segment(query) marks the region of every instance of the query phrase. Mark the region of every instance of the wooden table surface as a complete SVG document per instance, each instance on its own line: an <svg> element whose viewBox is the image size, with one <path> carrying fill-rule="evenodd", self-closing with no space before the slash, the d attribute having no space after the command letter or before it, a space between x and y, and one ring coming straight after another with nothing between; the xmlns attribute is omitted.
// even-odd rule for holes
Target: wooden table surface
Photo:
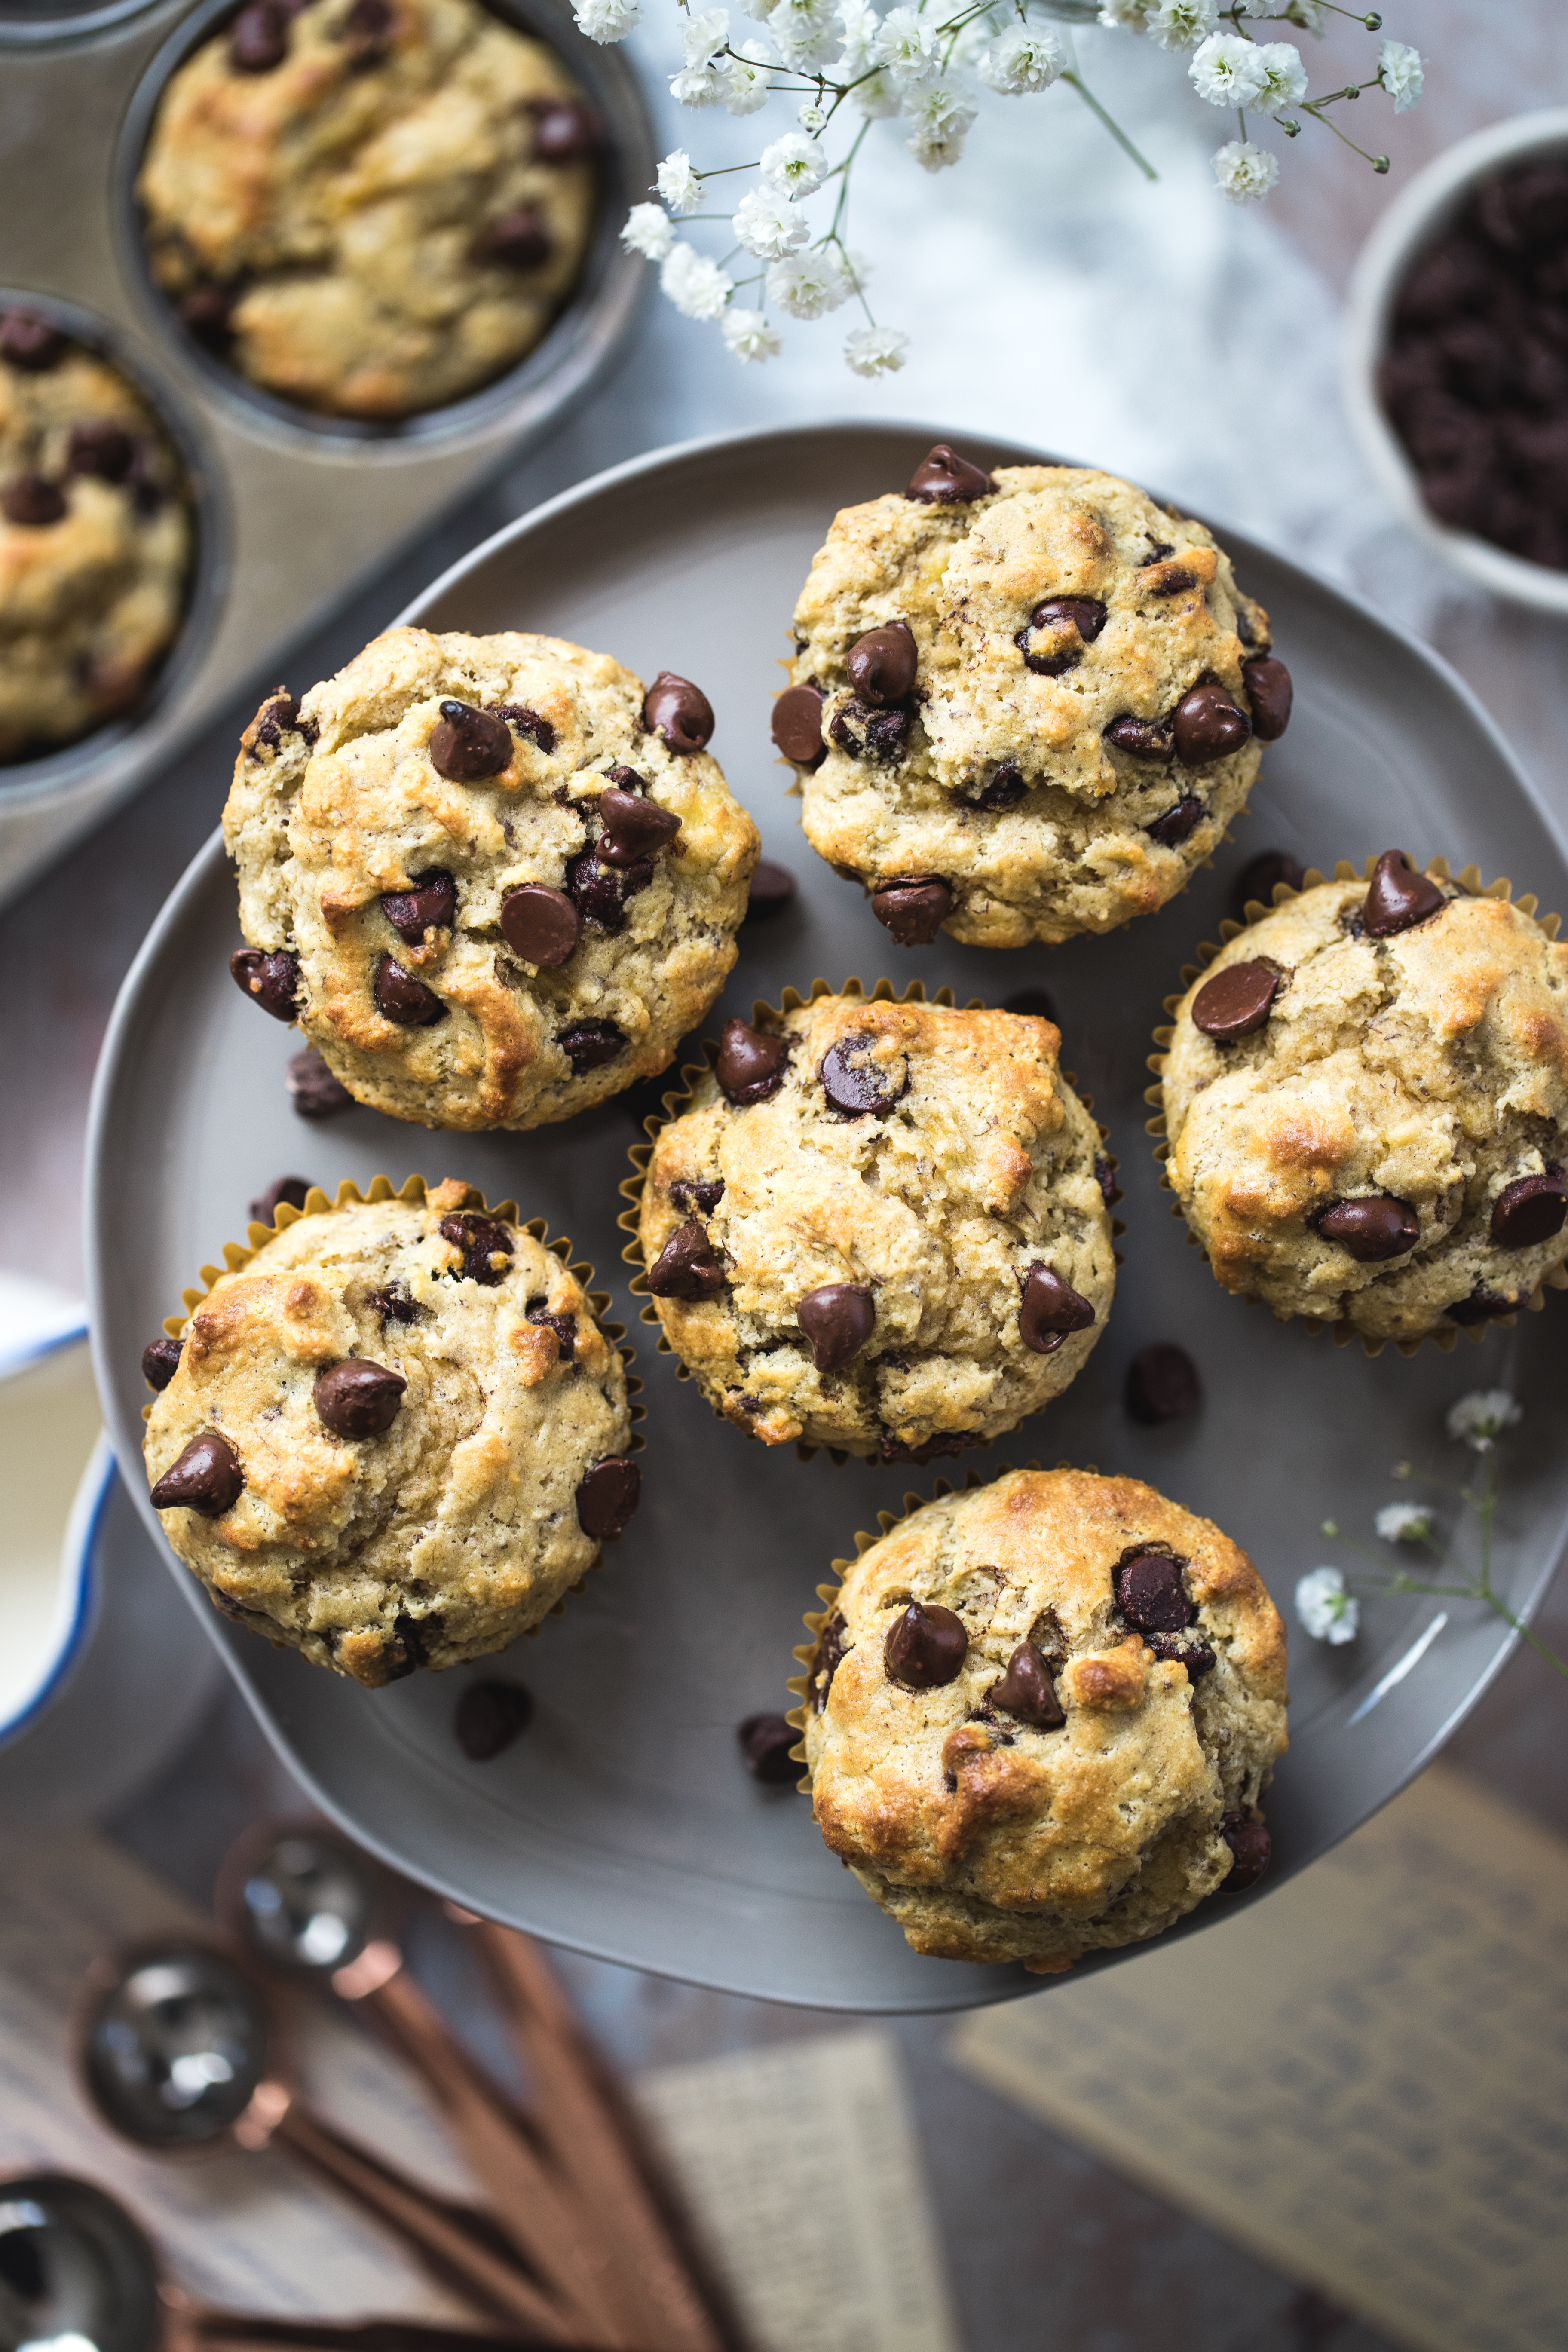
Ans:
<svg viewBox="0 0 1568 2352"><path fill-rule="evenodd" d="M1383 2339L1026 2120L944 2066L942 2020L900 2024L959 2311L970 2346L1073 2344L1078 2352L1372 2352ZM144 793L0 916L0 1263L79 1286L80 1164L87 1097L99 1043L121 975L163 897L216 820L248 698ZM1568 66L1562 0L1428 0L1388 12L1388 29L1429 55L1424 107L1377 130L1403 175L1457 136L1526 106L1563 101ZM279 1773L236 1696L225 1694L188 1756L110 1826L144 1858L205 1899L218 1855L245 1818L289 1801ZM1480 695L1568 824L1568 633L1563 625L1465 596L1434 624L1433 640ZM425 580L511 514L637 444L616 434L614 389L498 490L475 500L301 648L293 677L321 676L348 657ZM572 1960L573 1989L616 2057L633 2066L825 2029L820 2019ZM1568 1832L1568 1791L1560 1764L1568 1694L1526 1654L1514 1660L1449 1752L1536 1813ZM1398 179L1377 179L1322 134L1303 135L1289 153L1273 215L1332 287L1342 286L1357 247ZM1365 58L1366 36L1342 24L1312 56L1314 84ZM1568 1596L1558 1595L1542 1622L1549 1638L1568 1648ZM432 1927L423 1961L438 1990L450 1957Z"/></svg>

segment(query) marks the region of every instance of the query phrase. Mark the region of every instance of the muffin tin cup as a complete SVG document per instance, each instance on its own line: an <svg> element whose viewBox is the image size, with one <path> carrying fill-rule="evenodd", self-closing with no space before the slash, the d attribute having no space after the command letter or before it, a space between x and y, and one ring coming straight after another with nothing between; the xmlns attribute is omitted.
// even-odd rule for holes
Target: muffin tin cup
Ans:
<svg viewBox="0 0 1568 2352"><path fill-rule="evenodd" d="M205 1265L200 1270L200 1286L184 1290L184 1312L165 1318L162 1328L168 1337L177 1339L220 1280L248 1266L264 1245L303 1218L395 1199L412 1203L423 1203L430 1188L423 1176L412 1175L396 1190L385 1175L377 1175L363 1192L351 1179L341 1181L334 1200L320 1186L310 1187L303 1210L280 1202L272 1226L251 1221L246 1244L224 1244L222 1265ZM647 1418L640 1400L643 1384L634 1372L635 1351L626 1341L625 1326L604 1318L613 1301L609 1293L591 1289L595 1269L586 1261L573 1262L570 1238L546 1239L547 1224L542 1217L521 1223L516 1202L508 1199L492 1209L479 1192L479 1213L508 1222L543 1244L581 1285L596 1324L618 1354L626 1370L632 1454L645 1452L647 1441L638 1425ZM547 1617L563 1615L568 1597L585 1589L584 1574L546 1612ZM542 1619L524 1631L531 1639L542 1630ZM143 1423L149 1419L153 1406L149 1402L141 1409ZM586 1573L603 1565L603 1547Z"/></svg>
<svg viewBox="0 0 1568 2352"><path fill-rule="evenodd" d="M1164 999L1164 1010L1173 1019L1189 989L1226 945L1276 910L1329 880L1338 883L1370 880L1378 859L1369 855L1360 872L1350 861L1339 860L1331 877L1315 868L1307 868L1300 892L1284 882L1276 883L1268 907L1257 899L1247 901L1242 922L1227 918L1220 923L1220 942L1200 942L1196 962L1181 967L1181 990ZM1359 1339L1365 1356L1376 1360L1391 1343L1403 1358L1413 1358L1428 1340L1442 1353L1451 1352L1461 1334L1479 1345L1492 1328L1512 1330L1517 1324L1517 1312L1472 1326L1451 1326L1393 1342L1357 1332L1348 1323L1272 1310L1277 1322L1298 1324L1310 1338L1328 1328L1337 1347L1350 1346ZM1549 940L1555 940L1562 919L1556 913L1539 917L1533 893L1514 898L1507 877L1484 885L1474 864L1453 877L1447 859L1439 856L1419 869L1436 881L1453 880L1466 895L1505 900L1534 921ZM1157 1139L1153 1157L1160 1166L1162 1188L1172 1193L1163 1078L1174 1028L1163 1023L1152 1033L1158 1051L1147 1059L1159 1082L1145 1090L1144 1100L1156 1114L1146 1122L1146 1132ZM1543 1308L1545 1288L1568 1289L1568 1266L1560 1265L1548 1271L1525 1305L1534 1314ZM1202 1249L1174 1197L1170 1214L1184 1223L1189 1246ZM1237 1294L1247 1307L1267 1304L1248 1293Z"/></svg>
<svg viewBox="0 0 1568 2352"><path fill-rule="evenodd" d="M693 1378L689 1368L670 1346L647 1288L647 1270L638 1234L642 1200L648 1169L659 1133L693 1106L696 1085L709 1075L719 1048L717 1039L702 1040L706 1063L681 1066L679 1086L663 1097L660 1115L651 1115L643 1121L649 1141L630 1148L633 1174L617 1188L629 1205L616 1220L629 1238L622 1260L637 1269L628 1285L634 1296L645 1300L639 1319L659 1329L656 1351L675 1360L677 1380L686 1381ZM851 976L837 990L823 977L814 979L805 995L786 987L777 1009L763 999L754 999L750 1018L753 1027L765 1019L777 1024L792 1012L828 995L860 998L867 1003L930 1003L951 1010L956 1003L952 988L943 986L928 999L924 982L912 979L900 994L889 979L881 977L868 992L859 978ZM871 1469L884 1466L870 1456L853 1454L847 1449L813 1444L803 1440L795 1443L796 1458L805 1464L823 1452L837 1467L857 1459ZM1092 1118L1093 1098L1079 1094L1074 1075L1059 1068L1059 1075ZM972 998L962 1008L966 1011L986 1010L983 998ZM1112 1241L1127 1231L1121 1219L1112 1219ZM1109 1146L1109 1131L1096 1121L1096 1131L1102 1145ZM1105 1155L1114 1176L1121 1163L1107 1149ZM1111 1203L1122 1198L1120 1187L1112 1187ZM710 1406L716 1419L727 1420L718 1407ZM1116 1265L1122 1264L1121 1253L1112 1251Z"/></svg>

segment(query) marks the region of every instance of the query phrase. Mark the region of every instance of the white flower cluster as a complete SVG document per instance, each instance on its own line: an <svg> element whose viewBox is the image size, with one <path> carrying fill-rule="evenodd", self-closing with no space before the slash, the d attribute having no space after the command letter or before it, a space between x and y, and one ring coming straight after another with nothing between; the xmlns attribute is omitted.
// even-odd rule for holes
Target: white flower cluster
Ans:
<svg viewBox="0 0 1568 2352"><path fill-rule="evenodd" d="M1396 1503L1384 1507L1375 1515L1375 1530L1380 1538L1390 1543L1425 1540L1431 1532L1432 1513L1429 1507L1412 1504Z"/></svg>
<svg viewBox="0 0 1568 2352"><path fill-rule="evenodd" d="M1295 1589L1295 1605L1299 1620L1309 1635L1335 1646L1353 1641L1359 1629L1359 1601L1347 1590L1342 1572L1334 1567L1319 1567L1300 1579Z"/></svg>
<svg viewBox="0 0 1568 2352"><path fill-rule="evenodd" d="M1518 1423L1522 1417L1521 1409L1510 1391L1500 1390L1470 1392L1458 1400L1447 1415L1446 1426L1449 1438L1465 1443L1479 1453L1490 1452L1502 1431Z"/></svg>

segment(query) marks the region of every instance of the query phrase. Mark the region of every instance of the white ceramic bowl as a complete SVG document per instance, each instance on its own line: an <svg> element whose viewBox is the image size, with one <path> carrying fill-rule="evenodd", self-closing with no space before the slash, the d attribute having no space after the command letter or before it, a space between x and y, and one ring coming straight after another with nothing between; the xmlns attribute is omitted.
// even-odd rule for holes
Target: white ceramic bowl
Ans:
<svg viewBox="0 0 1568 2352"><path fill-rule="evenodd" d="M0 1489L5 1503L0 1517L0 1748L19 1737L64 1686L90 1633L93 1595L90 1559L105 1473L100 1412L85 1326L43 1340L11 1362L0 1379Z"/></svg>
<svg viewBox="0 0 1568 2352"><path fill-rule="evenodd" d="M1501 597L1568 616L1568 573L1531 562L1474 536L1445 527L1426 507L1415 471L1380 404L1376 378L1394 301L1416 257L1461 207L1474 184L1500 166L1568 149L1568 107L1513 118L1465 139L1433 160L1391 203L1361 254L1352 280L1344 328L1343 356L1344 390L1352 428L1373 475L1411 527L1460 571Z"/></svg>

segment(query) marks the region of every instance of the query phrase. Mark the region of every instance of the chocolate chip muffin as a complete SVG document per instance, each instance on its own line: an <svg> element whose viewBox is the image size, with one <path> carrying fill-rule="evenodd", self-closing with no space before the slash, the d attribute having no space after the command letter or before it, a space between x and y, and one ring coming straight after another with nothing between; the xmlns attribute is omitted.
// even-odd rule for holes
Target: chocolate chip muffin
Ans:
<svg viewBox="0 0 1568 2352"><path fill-rule="evenodd" d="M784 1013L727 1022L713 1068L655 1140L633 1226L657 1315L668 1342L720 1414L771 1445L795 1440L881 1461L922 1461L985 1443L1042 1408L1077 1376L1103 1328L1115 1281L1109 1201L1115 1182L1099 1130L1058 1069L1059 1033L1047 1019L893 998L879 993L786 997Z"/></svg>
<svg viewBox="0 0 1568 2352"><path fill-rule="evenodd" d="M232 959L236 981L269 1013L298 1024L354 1098L402 1118L450 1129L528 1128L568 1117L668 1066L679 1038L702 1018L732 966L759 836L704 747L714 724L708 700L690 682L663 672L650 689L614 660L555 638L515 634L479 637L400 627L380 636L342 671L295 702L279 688L245 732L223 823L238 869L241 926L251 945Z"/></svg>
<svg viewBox="0 0 1568 2352"><path fill-rule="evenodd" d="M1134 1480L1062 1469L1018 1472L917 1508L852 1563L803 1652L805 1748L815 1817L825 1839L920 1953L1060 1972L1086 1953L1155 1937L1218 1887L1253 1884L1269 1859L1258 1800L1286 1744L1285 1629L1251 1561L1219 1529Z"/></svg>
<svg viewBox="0 0 1568 2352"><path fill-rule="evenodd" d="M194 540L184 471L171 442L142 395L115 367L39 314L15 308L0 315L0 763L57 751L135 707L178 632L185 603Z"/></svg>
<svg viewBox="0 0 1568 2352"><path fill-rule="evenodd" d="M1340 1324L1370 1341L1410 1341L1513 1313L1568 1255L1568 951L1534 916L1534 899L1510 904L1501 883L1482 893L1473 868L1456 883L1439 861L1425 873L1391 849L1358 877L1347 865L1235 935L1173 1006L1162 1085L1170 1183L1220 1283L1289 1315Z"/></svg>
<svg viewBox="0 0 1568 2352"><path fill-rule="evenodd" d="M384 1181L363 1201L347 1186L334 1210L315 1192L303 1215L283 1205L272 1234L253 1224L254 1255L232 1252L237 1263L142 1360L154 1389L143 1447L153 1497L170 1543L224 1612L312 1661L372 1687L498 1651L537 1625L595 1563L602 1541L623 1531L639 1494L625 1368L578 1277L508 1203L491 1214L470 1187L450 1181L429 1192L415 1179L395 1197Z"/></svg>
<svg viewBox="0 0 1568 2352"><path fill-rule="evenodd" d="M250 0L225 30L205 42L174 75L162 99L137 184L153 272L191 332L258 385L310 410L370 420L395 419L456 401L519 362L540 341L579 272L592 223L599 124L552 51L466 0Z"/></svg>
<svg viewBox="0 0 1568 2352"><path fill-rule="evenodd" d="M865 884L875 913L900 944L928 943L941 928L966 944L1003 948L1110 930L1167 902L1214 849L1246 801L1264 741L1282 734L1290 710L1290 678L1271 652L1267 614L1235 585L1229 561L1205 527L1161 508L1134 486L1098 470L1047 466L1003 467L990 477L939 444L904 490L838 513L795 609L793 682L774 705L773 741L799 771L805 835L835 869Z"/></svg>

